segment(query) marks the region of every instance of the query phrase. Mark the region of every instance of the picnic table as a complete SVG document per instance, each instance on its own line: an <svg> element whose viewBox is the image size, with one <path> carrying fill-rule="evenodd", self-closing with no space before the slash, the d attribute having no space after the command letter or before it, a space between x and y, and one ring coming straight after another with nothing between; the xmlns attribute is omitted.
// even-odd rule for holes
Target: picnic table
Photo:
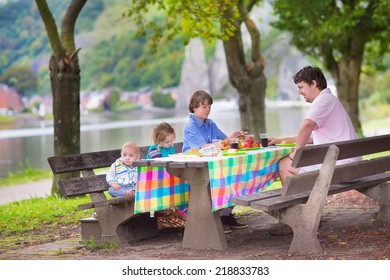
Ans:
<svg viewBox="0 0 390 280"><path fill-rule="evenodd" d="M218 210L235 205L230 201L235 197L243 196L263 191L278 178L278 161L292 152L293 147L270 147L252 150L248 150L241 153L206 157L187 156L180 154L170 157L137 161L133 164L140 167L135 200L135 213L143 213L156 211L188 203L188 214L181 248L227 250L227 244Z"/></svg>

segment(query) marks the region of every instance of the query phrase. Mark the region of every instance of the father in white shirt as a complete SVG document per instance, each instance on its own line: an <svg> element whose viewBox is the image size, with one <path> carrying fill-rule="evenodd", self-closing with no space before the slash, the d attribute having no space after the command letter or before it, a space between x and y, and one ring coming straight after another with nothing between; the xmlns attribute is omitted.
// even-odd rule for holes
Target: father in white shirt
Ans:
<svg viewBox="0 0 390 280"><path fill-rule="evenodd" d="M290 167L295 154L295 151L309 143L318 144L322 144L341 141L356 139L357 135L350 119L346 111L337 97L333 95L327 85L326 79L320 68L312 66L306 66L295 74L293 79L298 88L298 93L302 95L308 103L313 103L300 128L297 136L282 138L269 138L269 145L278 144L282 142L291 143L296 141L296 146L294 151L279 162L279 174L283 184L286 177L295 174L305 172L312 170L319 169L318 165L298 169Z"/></svg>

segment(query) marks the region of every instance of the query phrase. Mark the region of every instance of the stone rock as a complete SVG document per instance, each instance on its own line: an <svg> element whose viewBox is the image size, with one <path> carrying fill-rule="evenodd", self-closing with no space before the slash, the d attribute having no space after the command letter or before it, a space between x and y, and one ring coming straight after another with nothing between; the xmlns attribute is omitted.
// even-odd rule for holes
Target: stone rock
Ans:
<svg viewBox="0 0 390 280"><path fill-rule="evenodd" d="M185 58L182 66L180 83L178 88L178 92L176 102L176 108L182 109L188 107L188 102L190 98L194 91L199 90L204 90L210 93L210 84L209 77L208 68L205 57L205 52L204 47L202 41L198 38L193 38L185 48Z"/></svg>
<svg viewBox="0 0 390 280"><path fill-rule="evenodd" d="M226 61L226 58L222 41L218 40L216 46L215 54L210 64L209 76L210 78L210 85L211 95L219 93L228 83L229 85L228 73Z"/></svg>
<svg viewBox="0 0 390 280"><path fill-rule="evenodd" d="M303 56L301 52L295 52L295 53L285 56L282 60L279 67L278 84L278 96L280 100L299 100L302 98L298 93L297 87L293 81L292 77L302 68L310 64L307 58Z"/></svg>

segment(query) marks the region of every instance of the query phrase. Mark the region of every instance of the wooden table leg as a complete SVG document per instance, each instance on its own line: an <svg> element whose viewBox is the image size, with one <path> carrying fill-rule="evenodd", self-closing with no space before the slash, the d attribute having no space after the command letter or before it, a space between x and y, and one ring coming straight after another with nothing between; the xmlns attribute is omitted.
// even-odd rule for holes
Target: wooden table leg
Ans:
<svg viewBox="0 0 390 280"><path fill-rule="evenodd" d="M227 250L227 243L220 217L218 212L212 212L211 207L211 199L209 181L209 174L208 167L204 167L202 168L189 168L179 169L167 168L168 172L173 175L184 179L190 184L190 195L187 220L185 226L184 236L183 237L182 248L201 249Z"/></svg>

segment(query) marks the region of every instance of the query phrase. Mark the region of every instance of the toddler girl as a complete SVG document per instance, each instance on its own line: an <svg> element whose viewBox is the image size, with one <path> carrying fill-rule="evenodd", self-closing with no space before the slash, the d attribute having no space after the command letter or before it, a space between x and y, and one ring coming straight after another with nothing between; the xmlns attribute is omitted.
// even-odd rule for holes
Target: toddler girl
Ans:
<svg viewBox="0 0 390 280"><path fill-rule="evenodd" d="M150 159L162 157L167 157L171 154L175 154L176 153L174 149L173 145L176 135L174 130L172 126L165 122L162 122L153 129L152 135L152 139L155 144L150 146L146 156L147 159ZM176 208L175 209L177 213L181 216L185 218L187 215L187 209L188 209L187 205L183 205Z"/></svg>
<svg viewBox="0 0 390 280"><path fill-rule="evenodd" d="M175 139L175 132L171 125L165 122L162 122L153 129L152 138L154 144L150 146L146 156L147 159L150 159L162 157L167 157L171 154L175 154L175 149L174 151L173 143Z"/></svg>

